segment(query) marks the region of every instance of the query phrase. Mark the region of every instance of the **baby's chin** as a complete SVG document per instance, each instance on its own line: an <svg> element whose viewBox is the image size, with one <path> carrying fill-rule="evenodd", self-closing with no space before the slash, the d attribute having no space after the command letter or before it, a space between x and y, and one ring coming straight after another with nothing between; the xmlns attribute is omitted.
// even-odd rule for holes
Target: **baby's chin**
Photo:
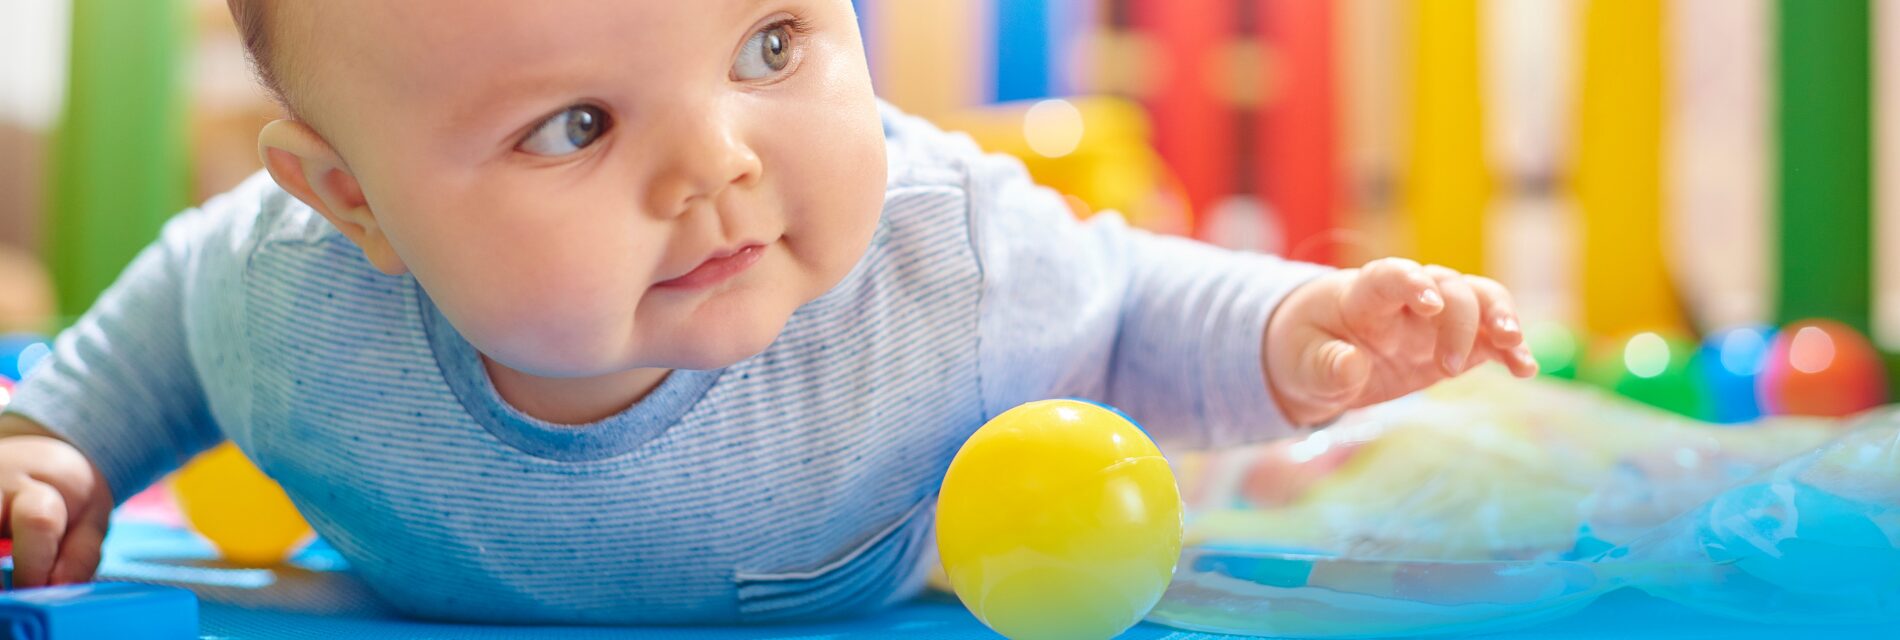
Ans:
<svg viewBox="0 0 1900 640"><path fill-rule="evenodd" d="M740 363L761 353L772 345L789 319L790 313L777 313L766 309L744 314L732 314L713 322L700 323L680 330L658 340L649 356L662 367L673 369L708 370L725 368Z"/></svg>
<svg viewBox="0 0 1900 640"><path fill-rule="evenodd" d="M732 317L718 322L687 323L672 330L649 331L632 344L612 348L600 346L611 341L587 344L543 345L537 348L484 350L489 357L515 370L540 377L559 378L585 378L609 375L639 369L673 369L708 370L725 368L744 361L766 350L774 342L790 316L761 311Z"/></svg>

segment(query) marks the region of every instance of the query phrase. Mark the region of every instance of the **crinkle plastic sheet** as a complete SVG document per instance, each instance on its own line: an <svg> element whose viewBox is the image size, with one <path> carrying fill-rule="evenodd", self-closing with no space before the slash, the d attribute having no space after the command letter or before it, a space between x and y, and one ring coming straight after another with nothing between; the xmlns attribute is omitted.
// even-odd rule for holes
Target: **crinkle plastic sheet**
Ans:
<svg viewBox="0 0 1900 640"><path fill-rule="evenodd" d="M1182 462L1183 487L1191 503L1190 540L1170 589L1149 620L1198 631L1295 637L1366 637L1484 632L1531 625L1573 614L1612 590L1638 589L1711 614L1749 621L1860 624L1900 620L1900 410L1886 409L1846 422L1786 419L1724 428L1673 417L1580 386L1479 376L1361 414L1305 439Z"/></svg>

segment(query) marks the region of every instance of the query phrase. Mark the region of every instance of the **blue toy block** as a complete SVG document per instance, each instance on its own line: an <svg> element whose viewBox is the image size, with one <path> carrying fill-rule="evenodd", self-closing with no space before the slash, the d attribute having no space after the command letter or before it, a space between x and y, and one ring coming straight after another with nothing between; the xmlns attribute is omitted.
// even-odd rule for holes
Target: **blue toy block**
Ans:
<svg viewBox="0 0 1900 640"><path fill-rule="evenodd" d="M13 591L0 594L0 630L5 637L20 640L187 640L197 638L199 629L198 600L192 592L179 588L145 584L109 582L69 585Z"/></svg>

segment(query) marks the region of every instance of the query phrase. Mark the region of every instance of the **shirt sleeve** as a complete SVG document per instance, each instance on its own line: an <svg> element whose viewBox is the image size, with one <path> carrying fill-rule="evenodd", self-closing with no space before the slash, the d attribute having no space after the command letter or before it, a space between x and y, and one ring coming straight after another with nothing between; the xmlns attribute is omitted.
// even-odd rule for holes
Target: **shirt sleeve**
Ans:
<svg viewBox="0 0 1900 640"><path fill-rule="evenodd" d="M22 381L8 410L39 423L84 453L106 478L115 500L122 502L221 439L188 348L184 308L193 253L200 240L214 228L213 216L196 208L176 216L164 226L159 239L144 249L74 325L57 336L51 354Z"/></svg>
<svg viewBox="0 0 1900 640"><path fill-rule="evenodd" d="M1010 157L978 154L970 151L971 220L985 283L980 335L985 408L991 416L1019 403L1050 397L1076 396L1101 400L1132 416L1164 446L1207 448L1262 440L1291 433L1289 423L1271 398L1261 355L1267 320L1289 291L1331 269L1260 254L1233 252L1184 238L1154 234L1130 227L1113 212L1078 221L1058 193L1035 185L1019 162Z"/></svg>

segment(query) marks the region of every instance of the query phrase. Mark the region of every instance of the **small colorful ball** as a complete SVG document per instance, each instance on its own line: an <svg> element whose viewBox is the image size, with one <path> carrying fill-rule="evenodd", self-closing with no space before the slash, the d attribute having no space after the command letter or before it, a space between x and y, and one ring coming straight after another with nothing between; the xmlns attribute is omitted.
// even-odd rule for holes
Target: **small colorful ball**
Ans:
<svg viewBox="0 0 1900 640"><path fill-rule="evenodd" d="M1182 546L1182 503L1171 468L1150 439L1133 423L1109 409L1082 401L1052 400L1026 404L999 415L972 435L951 462L939 496L937 540L943 566L958 597L986 625L1009 638L1109 638L1137 624L1157 603L1169 583Z"/></svg>
<svg viewBox="0 0 1900 640"><path fill-rule="evenodd" d="M1692 364L1696 351L1695 344L1682 338L1645 331L1630 337L1615 349L1603 353L1591 368L1593 377L1621 395L1643 403L1696 419L1705 419L1709 414L1708 392Z"/></svg>
<svg viewBox="0 0 1900 640"><path fill-rule="evenodd" d="M1767 360L1774 335L1773 329L1768 327L1739 327L1711 335L1704 342L1697 355L1697 373L1703 377L1710 399L1709 420L1716 423L1733 424L1754 421L1762 415L1756 387Z"/></svg>
<svg viewBox="0 0 1900 640"><path fill-rule="evenodd" d="M282 562L301 543L311 536L311 529L279 486L254 466L233 444L227 442L197 457L173 477L173 490L185 518L194 530L211 542L225 560L239 565L266 566Z"/></svg>
<svg viewBox="0 0 1900 640"><path fill-rule="evenodd" d="M1761 407L1770 414L1834 417L1848 416L1884 404L1888 398L1887 375L1880 354L1866 337L1847 325L1829 320L1807 320L1785 327L1775 338L1757 386Z"/></svg>

